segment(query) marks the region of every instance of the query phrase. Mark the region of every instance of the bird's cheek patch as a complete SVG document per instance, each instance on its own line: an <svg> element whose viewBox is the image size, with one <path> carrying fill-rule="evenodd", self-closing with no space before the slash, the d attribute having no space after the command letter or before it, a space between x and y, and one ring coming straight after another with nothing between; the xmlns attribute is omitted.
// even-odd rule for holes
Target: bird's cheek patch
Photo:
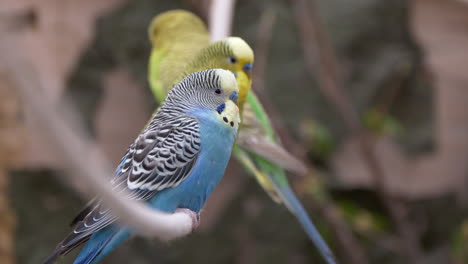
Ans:
<svg viewBox="0 0 468 264"><path fill-rule="evenodd" d="M220 117L225 124L233 128L237 128L240 121L239 112L239 110L236 104L232 101L229 101L224 104L223 111L219 112Z"/></svg>
<svg viewBox="0 0 468 264"><path fill-rule="evenodd" d="M220 105L219 105L216 110L220 115L224 110L226 105L224 103Z"/></svg>

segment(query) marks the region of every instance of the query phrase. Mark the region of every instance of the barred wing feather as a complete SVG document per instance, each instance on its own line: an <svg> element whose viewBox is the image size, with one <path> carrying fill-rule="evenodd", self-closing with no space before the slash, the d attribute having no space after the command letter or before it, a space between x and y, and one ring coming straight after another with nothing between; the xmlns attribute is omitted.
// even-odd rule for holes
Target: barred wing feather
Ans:
<svg viewBox="0 0 468 264"><path fill-rule="evenodd" d="M185 116L164 120L164 125L157 125L157 119L150 123L148 127L135 141L128 150L117 170L115 176L111 182L115 192L126 195L128 199L145 201L151 198L159 191L179 185L190 173L197 159L200 148L199 125L196 118ZM65 254L82 243L88 240L91 235L112 223L118 218L107 208L98 199L93 203L86 208L74 220L74 230L59 245L57 250Z"/></svg>

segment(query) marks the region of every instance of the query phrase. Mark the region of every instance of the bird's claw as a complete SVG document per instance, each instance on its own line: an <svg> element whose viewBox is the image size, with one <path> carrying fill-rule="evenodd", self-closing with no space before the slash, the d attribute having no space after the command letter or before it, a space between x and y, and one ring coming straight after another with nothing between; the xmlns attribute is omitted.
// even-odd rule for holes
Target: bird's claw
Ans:
<svg viewBox="0 0 468 264"><path fill-rule="evenodd" d="M185 208L177 208L175 211L175 213L177 213L181 212L186 214L190 216L192 220L192 232L196 230L200 224L200 214L193 211L189 209Z"/></svg>

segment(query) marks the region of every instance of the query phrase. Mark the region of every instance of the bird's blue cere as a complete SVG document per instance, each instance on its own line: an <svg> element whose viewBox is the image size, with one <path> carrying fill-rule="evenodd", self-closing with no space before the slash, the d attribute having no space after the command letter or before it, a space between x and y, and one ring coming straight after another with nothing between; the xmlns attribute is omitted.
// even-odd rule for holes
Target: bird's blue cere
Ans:
<svg viewBox="0 0 468 264"><path fill-rule="evenodd" d="M229 99L235 102L236 103L237 103L238 97L238 92L234 92L230 95Z"/></svg>
<svg viewBox="0 0 468 264"><path fill-rule="evenodd" d="M253 65L251 64L253 63L246 63L245 65L244 63L243 70L246 72L250 72L248 71L252 70Z"/></svg>
<svg viewBox="0 0 468 264"><path fill-rule="evenodd" d="M224 103L220 105L219 105L216 110L218 110L216 111L220 114L224 111L225 107L226 107Z"/></svg>

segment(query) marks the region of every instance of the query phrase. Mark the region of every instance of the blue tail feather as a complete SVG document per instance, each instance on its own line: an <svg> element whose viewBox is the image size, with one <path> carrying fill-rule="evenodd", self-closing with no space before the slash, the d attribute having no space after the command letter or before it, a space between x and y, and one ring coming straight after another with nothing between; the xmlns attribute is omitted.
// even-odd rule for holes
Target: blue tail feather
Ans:
<svg viewBox="0 0 468 264"><path fill-rule="evenodd" d="M304 208L293 192L290 187L286 185L287 186L281 186L277 189L282 197L285 204L288 208L296 217L312 241L328 264L336 264L335 258L332 252L316 228L312 222Z"/></svg>
<svg viewBox="0 0 468 264"><path fill-rule="evenodd" d="M126 230L120 230L112 226L110 226L103 229L92 235L90 239L83 248L73 263L74 264L92 264L96 263L109 253L118 245L124 240L128 238L129 234Z"/></svg>

